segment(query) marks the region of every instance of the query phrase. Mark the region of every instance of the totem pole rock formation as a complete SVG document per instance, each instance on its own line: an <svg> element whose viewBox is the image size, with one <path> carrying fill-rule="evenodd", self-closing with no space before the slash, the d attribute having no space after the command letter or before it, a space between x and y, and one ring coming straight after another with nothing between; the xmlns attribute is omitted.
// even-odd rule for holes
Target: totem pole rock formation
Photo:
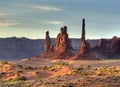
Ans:
<svg viewBox="0 0 120 87"><path fill-rule="evenodd" d="M49 30L48 32L47 30L46 35L44 42L44 52L48 52L53 50L53 45L52 47L51 40L49 34Z"/></svg>
<svg viewBox="0 0 120 87"><path fill-rule="evenodd" d="M72 59L77 60L75 59L79 60L77 59L84 60L92 60L97 59L94 55L90 50L90 44L86 41L85 36L85 19L83 19L82 22L82 32L81 41L80 48L80 52L71 58Z"/></svg>
<svg viewBox="0 0 120 87"><path fill-rule="evenodd" d="M36 57L46 58L55 59L67 59L71 58L71 56L75 55L73 54L72 54L70 50L72 50L73 49L71 43L70 39L68 37L67 30L67 26L63 26L65 27L62 27L59 34L58 33L56 40L55 38L55 43L54 47L51 43L50 36L49 37L49 33L47 30L45 39L44 44L44 53Z"/></svg>
<svg viewBox="0 0 120 87"><path fill-rule="evenodd" d="M55 51L60 53L64 53L68 52L68 50L72 49L71 41L69 40L67 32L67 26L63 26L65 27L62 27L60 32L57 36L57 37L55 41Z"/></svg>
<svg viewBox="0 0 120 87"><path fill-rule="evenodd" d="M90 44L85 40L85 19L83 19L82 22L82 35L81 39L80 52L81 56L82 55L89 52L90 48Z"/></svg>

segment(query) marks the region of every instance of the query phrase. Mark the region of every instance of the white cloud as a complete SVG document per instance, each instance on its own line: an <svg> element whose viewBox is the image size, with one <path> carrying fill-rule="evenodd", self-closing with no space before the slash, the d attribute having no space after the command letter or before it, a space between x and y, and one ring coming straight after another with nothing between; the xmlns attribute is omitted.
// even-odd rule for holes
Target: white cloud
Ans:
<svg viewBox="0 0 120 87"><path fill-rule="evenodd" d="M55 11L63 11L63 9L55 7L49 6L38 6L34 8L36 8L42 10Z"/></svg>
<svg viewBox="0 0 120 87"><path fill-rule="evenodd" d="M1 27L6 26L16 26L18 24L14 23L0 23L0 25Z"/></svg>
<svg viewBox="0 0 120 87"><path fill-rule="evenodd" d="M9 14L4 13L0 13L0 27L5 27L12 26L16 26L20 24L18 23L16 22L18 21L9 19Z"/></svg>
<svg viewBox="0 0 120 87"><path fill-rule="evenodd" d="M0 13L0 17L7 16L10 14Z"/></svg>
<svg viewBox="0 0 120 87"><path fill-rule="evenodd" d="M0 20L0 27L5 27L12 26L16 26L20 24L15 22L17 21L13 20Z"/></svg>
<svg viewBox="0 0 120 87"><path fill-rule="evenodd" d="M52 22L51 23L51 24L60 25L65 24L63 22L59 21L54 21Z"/></svg>

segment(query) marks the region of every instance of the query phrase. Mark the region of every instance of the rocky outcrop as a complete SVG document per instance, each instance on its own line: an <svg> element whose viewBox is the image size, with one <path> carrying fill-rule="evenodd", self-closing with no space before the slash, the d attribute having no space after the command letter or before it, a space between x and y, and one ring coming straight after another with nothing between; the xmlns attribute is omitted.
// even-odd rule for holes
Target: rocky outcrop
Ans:
<svg viewBox="0 0 120 87"><path fill-rule="evenodd" d="M57 36L56 40L55 41L55 51L61 53L65 53L72 49L72 47L70 39L68 37L67 30L67 26L65 26L61 28L60 32Z"/></svg>
<svg viewBox="0 0 120 87"><path fill-rule="evenodd" d="M101 39L99 43L99 46L101 50L106 50L107 44L110 42L106 39Z"/></svg>
<svg viewBox="0 0 120 87"><path fill-rule="evenodd" d="M61 28L60 32L57 36L57 38L55 40L55 45L53 46L51 45L51 41L49 36L49 32L46 32L46 36L45 40L44 47L45 52L39 56L36 57L40 57L43 58L58 59L70 59L71 57L72 55L73 57L73 53L69 50L72 50L72 47L71 42L68 36L67 31L67 26L65 26Z"/></svg>
<svg viewBox="0 0 120 87"><path fill-rule="evenodd" d="M51 43L51 40L49 34L49 30L48 32L47 30L46 35L44 42L44 52L48 52L53 51L53 47Z"/></svg>
<svg viewBox="0 0 120 87"><path fill-rule="evenodd" d="M71 58L72 59L77 60L75 59L79 60L77 59L84 60L95 60L99 58L95 58L97 57L90 51L90 43L87 42L85 38L85 19L83 19L82 22L82 32L81 41L80 48L80 52Z"/></svg>
<svg viewBox="0 0 120 87"><path fill-rule="evenodd" d="M120 38L116 37L113 37L109 42L107 45L106 50L111 53L111 52L114 53L120 53Z"/></svg>
<svg viewBox="0 0 120 87"><path fill-rule="evenodd" d="M104 58L112 59L110 58L115 59L113 58L117 59L115 58L120 58L120 38L115 36L111 39L101 39L99 45L98 46L93 48L93 51L102 56L100 57L106 59Z"/></svg>
<svg viewBox="0 0 120 87"><path fill-rule="evenodd" d="M82 22L82 35L81 39L80 50L78 54L76 54L75 50L73 50L70 39L69 39L67 31L67 26L61 27L60 32L57 36L57 38L55 40L54 52L52 51L51 50L51 43L50 39L49 34L50 33L46 32L45 47L45 52L47 53L44 53L40 56L43 58L58 59L79 59L88 60L92 60L97 59L92 53L91 51L90 53L90 45L85 38L85 19L83 19Z"/></svg>
<svg viewBox="0 0 120 87"><path fill-rule="evenodd" d="M104 52L111 54L116 53L120 53L120 38L119 38L115 36L113 38L109 40L105 39L102 39L100 45L100 49Z"/></svg>
<svg viewBox="0 0 120 87"><path fill-rule="evenodd" d="M90 45L85 39L85 19L83 19L82 22L82 35L81 39L80 52L81 55L88 53L90 49Z"/></svg>

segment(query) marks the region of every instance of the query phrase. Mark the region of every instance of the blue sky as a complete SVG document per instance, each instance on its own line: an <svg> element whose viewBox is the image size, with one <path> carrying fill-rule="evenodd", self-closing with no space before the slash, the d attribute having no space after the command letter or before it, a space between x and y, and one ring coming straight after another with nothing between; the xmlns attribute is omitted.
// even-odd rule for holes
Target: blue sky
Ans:
<svg viewBox="0 0 120 87"><path fill-rule="evenodd" d="M119 11L120 5L120 0L0 0L0 38L10 37L14 36L19 37L25 37L33 39L38 39L43 38L45 37L45 33L48 29L50 32L50 36L52 37L56 37L59 32L61 26L67 25L68 27L69 38L80 38L81 36L81 24L82 18L86 18L86 35L88 39L107 38L112 38L112 36L120 36L120 9Z"/></svg>

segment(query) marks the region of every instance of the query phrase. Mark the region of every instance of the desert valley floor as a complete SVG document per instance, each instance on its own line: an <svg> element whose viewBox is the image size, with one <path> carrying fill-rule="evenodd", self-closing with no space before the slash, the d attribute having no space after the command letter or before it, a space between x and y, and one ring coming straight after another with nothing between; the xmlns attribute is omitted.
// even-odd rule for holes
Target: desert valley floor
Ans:
<svg viewBox="0 0 120 87"><path fill-rule="evenodd" d="M59 59L54 60L37 58L27 58L29 59L18 60L20 61L4 62L0 62L0 87L120 87L120 59L116 60L57 60Z"/></svg>

